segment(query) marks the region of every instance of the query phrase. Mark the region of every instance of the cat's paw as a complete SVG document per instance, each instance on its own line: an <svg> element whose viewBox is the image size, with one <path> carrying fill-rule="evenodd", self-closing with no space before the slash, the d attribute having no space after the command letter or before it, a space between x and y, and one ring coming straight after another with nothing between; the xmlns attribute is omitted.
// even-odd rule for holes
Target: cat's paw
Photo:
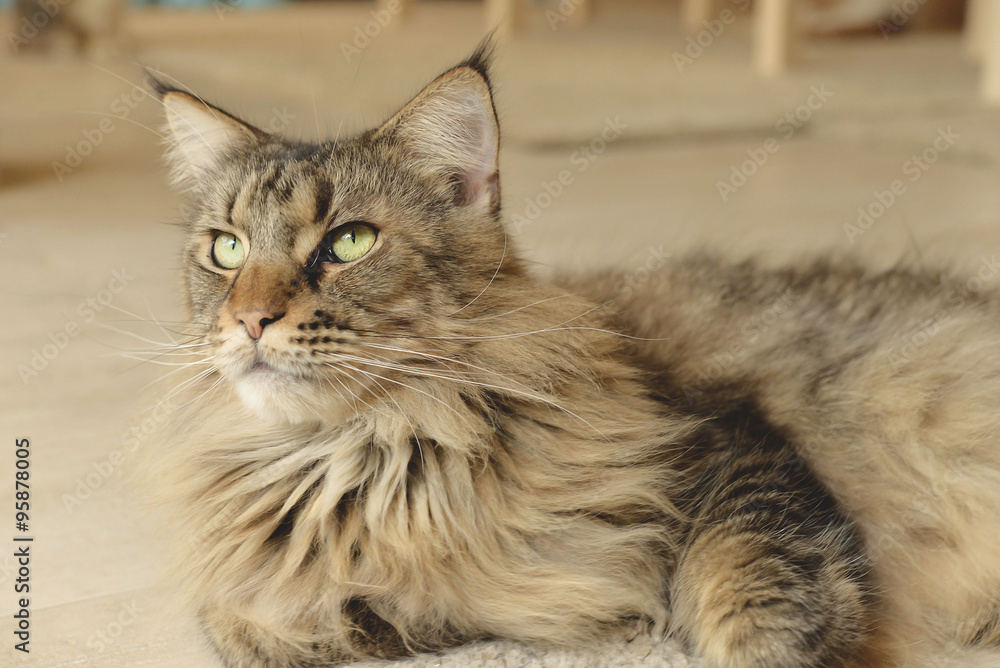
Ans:
<svg viewBox="0 0 1000 668"><path fill-rule="evenodd" d="M219 656L227 668L314 668L341 665L350 661L352 657L329 644L316 642L291 632L277 633L263 628L239 616L220 611L216 611L202 616L205 632Z"/></svg>

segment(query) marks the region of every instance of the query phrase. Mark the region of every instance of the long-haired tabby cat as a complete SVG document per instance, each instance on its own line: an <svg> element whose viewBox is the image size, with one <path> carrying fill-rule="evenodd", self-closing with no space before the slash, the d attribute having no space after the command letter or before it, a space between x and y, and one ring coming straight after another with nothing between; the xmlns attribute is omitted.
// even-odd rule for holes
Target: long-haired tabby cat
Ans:
<svg viewBox="0 0 1000 668"><path fill-rule="evenodd" d="M174 416L154 472L187 535L178 563L207 634L228 666L327 666L366 656L389 658L488 637L575 647L635 627L676 635L711 666L771 668L990 665L1000 633L1000 296L948 274L898 270L875 274L831 262L778 271L699 256L677 261L626 294L613 271L549 282L531 275L504 234L498 167L499 135L484 48L440 76L383 125L353 138L308 145L267 134L186 92L161 84L174 176L193 193L183 267L187 301L205 371L183 383L193 394Z"/></svg>

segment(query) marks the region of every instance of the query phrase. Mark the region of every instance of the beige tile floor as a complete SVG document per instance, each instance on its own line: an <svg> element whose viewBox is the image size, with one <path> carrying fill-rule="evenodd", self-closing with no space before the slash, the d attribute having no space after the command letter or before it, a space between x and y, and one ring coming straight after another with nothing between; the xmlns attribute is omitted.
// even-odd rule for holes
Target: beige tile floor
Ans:
<svg viewBox="0 0 1000 668"><path fill-rule="evenodd" d="M556 266L643 265L653 256L705 245L731 255L761 254L773 263L821 252L855 255L877 264L905 257L973 269L1000 253L1000 115L977 102L975 69L964 59L957 35L916 35L807 43L797 71L782 80L763 81L749 67L749 26L743 15L679 73L672 54L687 47L671 3L607 3L587 27L550 30L540 15L526 34L500 49L496 66L498 102L504 128L503 179L507 215L532 219L511 233L542 272ZM129 56L94 63L14 58L5 53L0 59L0 288L4 314L0 335L0 621L0 665L63 666L213 666L189 616L170 613L156 586L162 544L153 513L141 509L122 481L135 441L127 431L143 402L140 389L163 371L122 358L121 349L146 345L130 334L163 339L143 318L178 320L179 197L168 190L159 159L158 106L144 94L127 99L141 75ZM360 129L391 112L436 73L469 53L482 34L477 3L419 3L410 23L394 22L349 62L340 49L370 18L368 5L311 6L241 13L142 13L129 18L135 57L261 125L277 123L303 139ZM31 655L13 651L13 513L14 439L24 437L32 442ZM545 654L501 644L424 661L421 665L689 665L669 650L638 644L597 655ZM864 233L850 240L845 229L897 179L906 189ZM724 201L717 184L767 146L778 150ZM79 166L58 178L51 165L81 142L93 144ZM581 162L580 153L611 122L623 129L602 153ZM574 181L548 202L546 185L567 169ZM940 132L953 136L943 151L931 151ZM926 152L935 162L915 169L912 157ZM781 119L797 112L806 121L795 129ZM21 377L34 359L38 375ZM0 34L12 29L0 16Z"/></svg>

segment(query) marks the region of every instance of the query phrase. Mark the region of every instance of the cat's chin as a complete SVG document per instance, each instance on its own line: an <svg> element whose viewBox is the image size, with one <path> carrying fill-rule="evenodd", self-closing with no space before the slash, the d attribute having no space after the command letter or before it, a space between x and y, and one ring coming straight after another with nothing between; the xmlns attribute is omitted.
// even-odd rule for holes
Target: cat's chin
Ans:
<svg viewBox="0 0 1000 668"><path fill-rule="evenodd" d="M321 421L322 417L317 410L317 393L313 383L272 369L254 370L238 375L233 382L238 395L245 406L267 422L279 424L295 424Z"/></svg>

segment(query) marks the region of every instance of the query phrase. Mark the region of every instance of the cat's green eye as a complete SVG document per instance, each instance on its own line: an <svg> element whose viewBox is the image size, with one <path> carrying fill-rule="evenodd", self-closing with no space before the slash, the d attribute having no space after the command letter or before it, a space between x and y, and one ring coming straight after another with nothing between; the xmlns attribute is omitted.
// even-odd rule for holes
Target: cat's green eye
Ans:
<svg viewBox="0 0 1000 668"><path fill-rule="evenodd" d="M232 234L221 232L215 238L212 249L212 257L216 264L225 269L237 269L243 265L245 257L244 248L242 242Z"/></svg>
<svg viewBox="0 0 1000 668"><path fill-rule="evenodd" d="M331 243L330 250L339 262L349 262L359 259L368 253L374 245L378 234L375 229L369 225L359 222L351 222L332 230L329 237Z"/></svg>

